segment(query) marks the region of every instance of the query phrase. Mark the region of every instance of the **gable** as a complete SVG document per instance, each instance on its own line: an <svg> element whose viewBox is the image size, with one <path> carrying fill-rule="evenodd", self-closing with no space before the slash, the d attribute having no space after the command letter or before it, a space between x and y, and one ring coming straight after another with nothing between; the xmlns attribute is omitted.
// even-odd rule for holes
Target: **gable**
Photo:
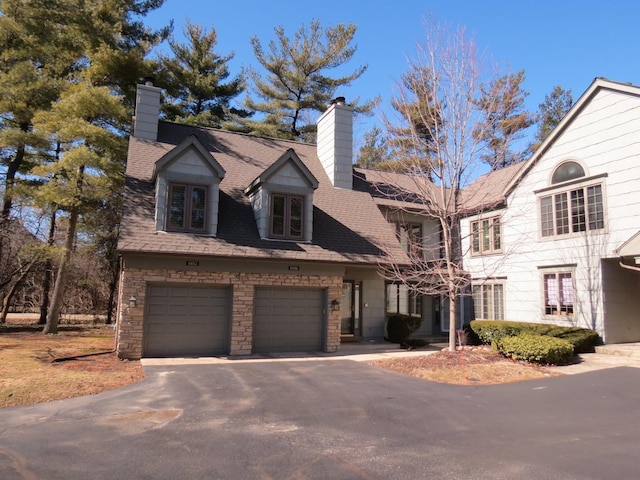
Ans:
<svg viewBox="0 0 640 480"><path fill-rule="evenodd" d="M543 157L549 160L552 156L556 162L581 155L576 153L587 145L604 147L603 141L617 143L620 133L625 134L631 129L636 129L635 119L638 118L640 94L640 87L611 81L597 77L573 106L558 125L525 163L518 173L506 187L505 196L509 195ZM549 150L554 150L550 156Z"/></svg>
<svg viewBox="0 0 640 480"><path fill-rule="evenodd" d="M174 148L157 160L154 165L153 176L154 179L163 172L170 172L174 174L207 177L213 177L221 180L225 175L225 171L212 155L207 151L199 140L195 135L190 135Z"/></svg>

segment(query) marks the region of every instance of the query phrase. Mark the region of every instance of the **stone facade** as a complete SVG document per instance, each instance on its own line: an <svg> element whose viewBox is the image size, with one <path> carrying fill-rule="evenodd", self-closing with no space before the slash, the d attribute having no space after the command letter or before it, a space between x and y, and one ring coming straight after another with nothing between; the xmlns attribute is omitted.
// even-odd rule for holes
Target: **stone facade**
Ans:
<svg viewBox="0 0 640 480"><path fill-rule="evenodd" d="M327 290L326 322L327 330L324 344L326 352L335 352L340 344L340 333L341 311L331 309L331 300L341 298L343 278L339 276L279 274L234 272L216 272L189 270L147 269L125 267L121 271L118 314L117 349L120 358L135 359L141 358L143 353L143 344L145 297L148 285L165 283L178 284L188 283L217 286L231 286L233 292L231 313L230 355L248 355L252 353L252 338L254 302L254 289L261 286L276 287L323 288ZM128 301L132 296L136 298L136 307L128 307Z"/></svg>

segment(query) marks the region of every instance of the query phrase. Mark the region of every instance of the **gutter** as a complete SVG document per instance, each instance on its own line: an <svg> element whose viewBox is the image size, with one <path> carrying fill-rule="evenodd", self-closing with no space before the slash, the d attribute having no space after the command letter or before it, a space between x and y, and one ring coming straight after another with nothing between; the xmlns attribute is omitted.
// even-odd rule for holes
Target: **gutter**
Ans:
<svg viewBox="0 0 640 480"><path fill-rule="evenodd" d="M625 264L621 261L619 261L619 265L623 268L634 271L639 272L640 272L640 267L633 266Z"/></svg>

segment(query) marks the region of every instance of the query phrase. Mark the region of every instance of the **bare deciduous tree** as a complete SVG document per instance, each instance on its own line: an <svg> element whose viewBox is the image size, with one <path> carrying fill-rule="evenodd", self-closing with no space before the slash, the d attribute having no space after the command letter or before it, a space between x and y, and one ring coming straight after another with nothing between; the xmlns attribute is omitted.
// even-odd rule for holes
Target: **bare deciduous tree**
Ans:
<svg viewBox="0 0 640 480"><path fill-rule="evenodd" d="M418 245L406 245L411 265L394 264L381 266L386 279L406 285L409 290L419 295L442 295L449 300L449 350L456 351L456 321L459 315L458 302L470 283L470 278L463 268L459 226L461 217L483 202L481 190L470 191L465 189L481 172L482 162L481 155L485 147L481 130L492 128L478 109L478 99L482 93L482 84L487 81L481 70L481 60L473 41L466 34L464 28L454 29L430 19L426 25L426 37L423 43L419 43L415 57L409 61L408 72L399 84L394 104L403 126L400 130L392 120L387 119L389 132L402 131L404 143L411 154L402 159L407 173L397 189L383 193L395 199L399 211L432 219L439 231L431 241L424 238L412 240ZM414 152L430 152L430 161L426 165L424 157ZM499 105L497 101L487 105Z"/></svg>

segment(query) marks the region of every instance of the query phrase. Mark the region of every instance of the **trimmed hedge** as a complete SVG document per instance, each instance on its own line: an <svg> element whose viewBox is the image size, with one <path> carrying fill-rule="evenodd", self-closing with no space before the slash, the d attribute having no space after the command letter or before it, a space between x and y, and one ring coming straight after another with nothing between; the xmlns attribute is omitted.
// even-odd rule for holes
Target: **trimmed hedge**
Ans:
<svg viewBox="0 0 640 480"><path fill-rule="evenodd" d="M575 352L572 344L566 340L559 338L549 336L525 333L515 336L504 336L493 341L492 348L504 356L512 358L515 360L544 364L560 364L568 362Z"/></svg>
<svg viewBox="0 0 640 480"><path fill-rule="evenodd" d="M387 317L387 335L386 340L394 343L398 343L402 345L407 344L407 340L410 335L420 327L422 320L418 317L414 317L407 315L398 314Z"/></svg>
<svg viewBox="0 0 640 480"><path fill-rule="evenodd" d="M574 347L574 353L584 353L594 351L594 346L600 343L600 336L593 330L575 327L564 327L551 324L545 324L507 321L475 320L470 322L469 327L478 337L481 343L486 344L491 344L496 340L506 337L510 337L524 334L528 334L558 338L568 341Z"/></svg>

